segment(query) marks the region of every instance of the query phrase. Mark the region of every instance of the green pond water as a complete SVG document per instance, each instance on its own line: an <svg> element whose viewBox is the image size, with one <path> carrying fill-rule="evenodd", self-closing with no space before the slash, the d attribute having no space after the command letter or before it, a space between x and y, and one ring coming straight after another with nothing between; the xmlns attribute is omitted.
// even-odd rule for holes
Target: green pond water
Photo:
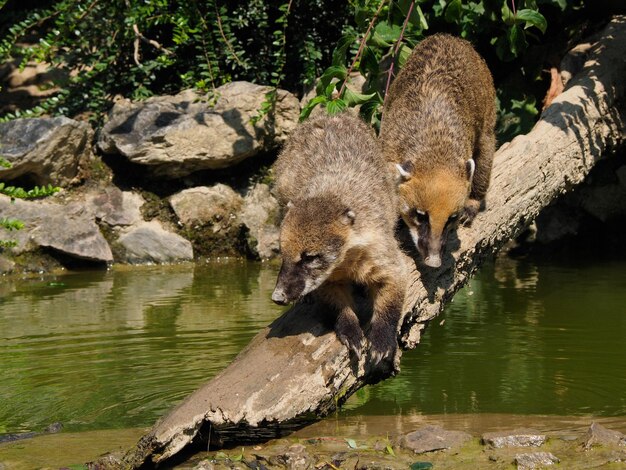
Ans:
<svg viewBox="0 0 626 470"><path fill-rule="evenodd" d="M195 388L226 366L257 331L283 312L270 301L278 266L233 260L197 266L120 269L104 272L82 272L30 280L0 279L0 434L40 430L53 422L63 422L65 432L148 427ZM428 326L421 346L403 354L400 376L359 391L327 423L348 423L357 416L376 419L433 415L456 417L538 415L611 418L626 416L626 255L615 259L545 263L501 258L489 265L457 296L444 314Z"/></svg>

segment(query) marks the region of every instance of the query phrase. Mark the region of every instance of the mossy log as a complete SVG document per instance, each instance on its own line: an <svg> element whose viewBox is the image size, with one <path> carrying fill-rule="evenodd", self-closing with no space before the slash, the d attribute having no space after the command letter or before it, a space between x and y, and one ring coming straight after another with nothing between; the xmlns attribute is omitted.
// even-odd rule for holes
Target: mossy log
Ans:
<svg viewBox="0 0 626 470"><path fill-rule="evenodd" d="M461 228L439 270L415 268L415 262L407 256L406 262L411 268L409 292L405 304L406 312L399 335L399 343L405 348L414 348L419 342L421 332L484 261L528 226L542 209L583 180L598 159L613 152L624 143L626 107L624 100L626 84L626 16L616 17L586 45L575 48L563 62L562 78L567 81L564 91L552 101L530 133L503 145L496 154L486 210L478 215L471 228ZM121 465L126 468L148 467L171 458L193 441L210 439L214 442L234 436L239 442L275 436L290 426L298 426L312 416L319 417L334 409L358 389L373 379L366 367L356 367L351 361L348 351L328 327L323 312L317 311L313 305L296 305L259 333L226 369L189 396L151 429L124 457Z"/></svg>

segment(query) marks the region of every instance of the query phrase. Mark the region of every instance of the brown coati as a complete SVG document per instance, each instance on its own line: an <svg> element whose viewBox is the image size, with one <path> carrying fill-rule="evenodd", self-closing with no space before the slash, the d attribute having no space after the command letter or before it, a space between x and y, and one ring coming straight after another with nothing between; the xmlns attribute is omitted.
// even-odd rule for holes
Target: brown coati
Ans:
<svg viewBox="0 0 626 470"><path fill-rule="evenodd" d="M367 337L371 344L371 359L374 364L393 361L397 347L397 331L403 305L406 277L402 255L394 235L394 227L398 217L395 184L371 129L356 117L343 114L333 117L323 117L303 123L293 133L275 164L275 193L286 211L281 227L280 242L282 264L272 299L280 305L300 300L309 293L337 311L335 330L340 340L360 358L364 336L359 320L353 290L355 285L365 286L373 309Z"/></svg>
<svg viewBox="0 0 626 470"><path fill-rule="evenodd" d="M449 35L437 34L422 41L414 50L391 87L385 102L380 135L384 154L387 160L395 164L398 177L400 212L426 265L432 267L440 267L442 247L449 231L455 227L460 219L469 224L484 205L485 195L488 189L495 146L495 91L491 74L484 61L467 41Z"/></svg>

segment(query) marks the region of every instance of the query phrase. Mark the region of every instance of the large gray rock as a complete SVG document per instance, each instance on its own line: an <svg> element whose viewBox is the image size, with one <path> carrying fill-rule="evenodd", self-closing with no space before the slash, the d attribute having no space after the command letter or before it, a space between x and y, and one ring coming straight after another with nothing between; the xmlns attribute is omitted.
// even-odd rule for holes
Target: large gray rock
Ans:
<svg viewBox="0 0 626 470"><path fill-rule="evenodd" d="M50 184L62 186L66 186L78 177L80 168L91 155L91 144L93 132L90 126L84 122L78 122L65 117L47 118L18 119L0 124L0 154L13 165L9 169L0 169L0 180L9 181L22 176L27 176L38 186Z"/></svg>
<svg viewBox="0 0 626 470"><path fill-rule="evenodd" d="M0 238L5 239L11 238L17 242L17 246L11 249L15 254L33 250L39 247L51 248L67 255L78 258L92 261L109 263L114 260L109 246L95 222L92 212L81 203L72 203L65 205L47 202L15 200L11 202L10 198L0 195L0 218L20 219L26 226L21 230L9 233L0 231Z"/></svg>
<svg viewBox="0 0 626 470"><path fill-rule="evenodd" d="M609 445L626 446L626 436L620 432L608 429L595 422L593 422L588 430L583 442L583 448L587 450L591 449L594 445Z"/></svg>
<svg viewBox="0 0 626 470"><path fill-rule="evenodd" d="M122 261L134 264L170 263L193 260L193 251L191 243L178 235L174 233L166 231L157 220L147 222L143 222L126 229L119 238L117 242L124 252Z"/></svg>
<svg viewBox="0 0 626 470"><path fill-rule="evenodd" d="M494 448L515 447L538 447L544 444L546 440L546 436L530 429L518 429L513 431L491 432L483 434L482 440L485 445L489 445Z"/></svg>
<svg viewBox="0 0 626 470"><path fill-rule="evenodd" d="M246 82L233 82L217 88L217 100L213 106L194 91L188 90L175 96L155 97L139 103L120 102L114 106L108 122L101 131L98 146L104 153L125 155L130 161L147 166L155 175L172 178L182 177L198 170L226 168L284 142L287 136L297 124L300 108L297 98L287 91L279 90L275 113L265 116L255 124L250 121L258 114L266 94L271 88Z"/></svg>
<svg viewBox="0 0 626 470"><path fill-rule="evenodd" d="M197 187L184 190L170 197L170 204L179 220L184 225L201 225L212 224L217 232L221 225L232 225L243 203L242 197L231 188L223 184L217 184L211 187Z"/></svg>
<svg viewBox="0 0 626 470"><path fill-rule="evenodd" d="M405 448L412 450L417 454L435 451L439 450L456 448L460 447L472 438L470 434L460 431L448 431L439 426L433 425L427 425L415 431L405 435L400 440L400 445Z"/></svg>
<svg viewBox="0 0 626 470"><path fill-rule="evenodd" d="M269 185L258 183L250 189L244 198L242 210L239 217L241 222L247 229L247 242L249 250L262 259L269 259L277 256L279 252L279 205L277 201L270 192Z"/></svg>
<svg viewBox="0 0 626 470"><path fill-rule="evenodd" d="M87 205L93 213L95 218L111 226L127 226L135 224L143 220L141 212L141 208L145 202L141 195L128 191L121 191L118 187L111 186L89 194L87 198Z"/></svg>

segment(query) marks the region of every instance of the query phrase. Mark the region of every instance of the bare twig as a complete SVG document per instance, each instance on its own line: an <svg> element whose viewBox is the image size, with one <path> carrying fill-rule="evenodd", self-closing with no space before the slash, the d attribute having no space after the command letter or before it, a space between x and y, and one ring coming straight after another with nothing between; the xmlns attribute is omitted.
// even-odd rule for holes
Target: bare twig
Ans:
<svg viewBox="0 0 626 470"><path fill-rule="evenodd" d="M100 0L94 0L89 6L81 15L78 19L78 21L80 21L86 17L89 13L95 6L98 2Z"/></svg>
<svg viewBox="0 0 626 470"><path fill-rule="evenodd" d="M391 61L390 66L388 70L388 75L386 84L385 89L384 99L386 99L391 81L394 74L394 65L396 56L402 44L404 33L414 6L415 1L412 1L409 7L408 12L404 21L402 29L391 57Z"/></svg>
<svg viewBox="0 0 626 470"><path fill-rule="evenodd" d="M137 24L133 24L132 28L135 34L133 59L138 66L141 66L139 49L140 41L142 41L152 46L158 50L168 55L173 55L172 51L164 47L158 42L154 40L148 38L143 35L139 30Z"/></svg>
<svg viewBox="0 0 626 470"><path fill-rule="evenodd" d="M136 37L134 41L134 46L133 59L137 66L141 66L139 50L139 45L140 43L139 38Z"/></svg>
<svg viewBox="0 0 626 470"><path fill-rule="evenodd" d="M216 2L215 9L218 29L227 49L233 57L236 62L240 66L245 69L246 67L244 63L240 60L236 52L225 35L222 24L221 16Z"/></svg>
<svg viewBox="0 0 626 470"><path fill-rule="evenodd" d="M347 82L354 67L357 61L361 55L372 28L375 22L383 7L387 0L382 0L375 14L369 24L365 34L362 39L358 50L346 74L346 77L343 82L339 92L339 97L341 97L345 89Z"/></svg>

